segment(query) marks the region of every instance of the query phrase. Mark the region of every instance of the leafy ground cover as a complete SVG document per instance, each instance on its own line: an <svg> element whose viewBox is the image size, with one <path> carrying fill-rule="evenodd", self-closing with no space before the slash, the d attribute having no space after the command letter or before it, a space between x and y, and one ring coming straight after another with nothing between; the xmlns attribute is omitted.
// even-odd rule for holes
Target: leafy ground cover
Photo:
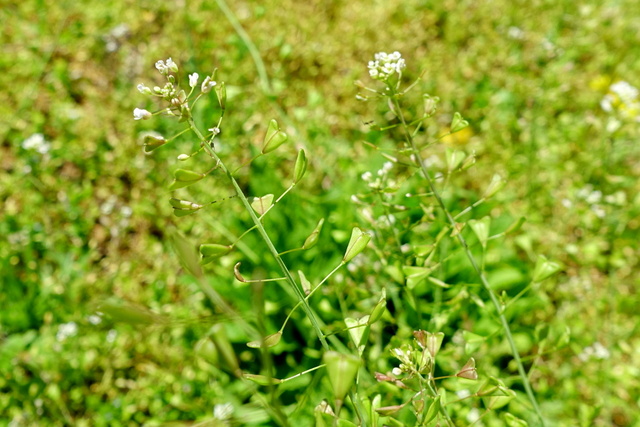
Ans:
<svg viewBox="0 0 640 427"><path fill-rule="evenodd" d="M297 300L284 283L240 283L233 269L241 261L241 274L250 279L280 277L279 267L256 232L249 233L233 251L203 266L202 277L182 265L174 246L196 249L200 243L231 243L254 223L219 170L190 187L169 191L176 168L209 169L211 160L198 156L182 164L175 157L199 149L199 139L187 132L148 156L141 145L147 130L171 137L186 126L166 116L134 122L133 108L159 109L161 104L139 94L136 84L164 85L153 63L172 57L180 67L185 87L188 73L200 72L200 80L217 68L217 80L226 83L227 106L215 150L231 165L240 166L259 153L270 119L289 135L286 144L237 172L239 186L250 196L282 193L288 186L301 148L309 160L306 175L263 221L277 249L299 248L323 217L316 247L281 255L299 282L298 270L314 285L343 260L354 226L374 236L364 251L336 272L308 302L322 323L330 346L361 361L358 382L344 400L340 422L367 425L512 425L539 424L494 308L432 198L404 197L429 193L429 186L409 166L387 161L403 135L400 128L378 129L398 121L383 100L357 101L357 81L374 88L366 66L377 51L400 51L406 62L401 84L423 77L405 97L409 121L423 113L423 92L440 98L437 112L416 135L416 141L431 142L421 153L435 172L447 177L439 182L447 209L457 214L480 199L496 174L507 179L504 188L458 220L469 224L461 231L501 303L546 425L633 426L638 418L640 347L637 322L640 208L639 87L638 24L631 1L580 4L576 2L273 2L110 2L90 5L64 0L56 3L22 2L1 8L3 54L0 77L0 425L273 425L334 423L333 417L317 409L324 402L336 413L336 384L324 367L279 384L262 385L330 363L305 311L295 310L276 347L251 349L244 321L264 335L277 332ZM398 371L407 351L420 353L421 331L445 334L431 373L437 377L464 374L436 381L438 397L401 388L391 378L407 377L407 388L425 390L416 377ZM193 119L205 129L214 126L220 110L213 92L193 108ZM374 311L384 296L384 310L362 341L344 328ZM175 217L169 198L218 202L192 215ZM476 230L488 216L490 235L500 234L524 216L522 227L484 245ZM456 150L476 159L465 172L446 173ZM216 306L205 292L209 287L224 297L243 322ZM433 242L437 266L429 277L408 277L427 262ZM543 281L533 280L545 264L541 255L560 270ZM470 125L442 139L459 111ZM375 179L394 180L397 188L389 200ZM426 418L435 401L446 403L430 422ZM466 369L473 357L477 381ZM247 379L238 372L265 376Z"/></svg>

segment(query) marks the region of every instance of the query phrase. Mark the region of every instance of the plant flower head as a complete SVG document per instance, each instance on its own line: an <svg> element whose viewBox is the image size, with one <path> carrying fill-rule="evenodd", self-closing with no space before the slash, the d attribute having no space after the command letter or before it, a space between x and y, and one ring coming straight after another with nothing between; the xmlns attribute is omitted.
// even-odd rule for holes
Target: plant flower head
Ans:
<svg viewBox="0 0 640 427"><path fill-rule="evenodd" d="M374 57L374 61L369 61L368 66L370 76L375 79L382 81L386 81L395 73L401 76L401 70L406 67L405 61L401 58L401 54L397 51L390 54L383 52L376 53Z"/></svg>

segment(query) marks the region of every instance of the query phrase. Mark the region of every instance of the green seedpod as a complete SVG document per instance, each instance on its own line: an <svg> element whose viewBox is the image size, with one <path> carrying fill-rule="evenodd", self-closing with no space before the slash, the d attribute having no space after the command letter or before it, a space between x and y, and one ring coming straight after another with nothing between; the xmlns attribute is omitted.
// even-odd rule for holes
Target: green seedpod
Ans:
<svg viewBox="0 0 640 427"><path fill-rule="evenodd" d="M167 143L167 140L159 134L151 133L146 133L143 137L144 152L148 154Z"/></svg>
<svg viewBox="0 0 640 427"><path fill-rule="evenodd" d="M412 245L412 249L414 254L417 256L421 257L425 257L427 256L434 250L435 246L431 244L425 244L423 245Z"/></svg>
<svg viewBox="0 0 640 427"><path fill-rule="evenodd" d="M361 357L367 342L370 330L369 323L370 315L366 315L358 319L349 318L345 318L344 321L348 329L349 334L354 344L357 349Z"/></svg>
<svg viewBox="0 0 640 427"><path fill-rule="evenodd" d="M498 409L505 406L512 400L516 397L516 393L514 390L506 389L504 391L506 395L502 396L493 396L483 399L488 410L493 410Z"/></svg>
<svg viewBox="0 0 640 427"><path fill-rule="evenodd" d="M508 427L526 427L530 425L526 422L526 421L519 418L511 414L511 413L506 412L502 415Z"/></svg>
<svg viewBox="0 0 640 427"><path fill-rule="evenodd" d="M380 299L374 308L369 318L369 325L371 325L378 321L383 315L386 309L386 291L383 287L382 294Z"/></svg>
<svg viewBox="0 0 640 427"><path fill-rule="evenodd" d="M298 270L298 272L300 280L301 285L306 296L311 292L311 284L302 271Z"/></svg>
<svg viewBox="0 0 640 427"><path fill-rule="evenodd" d="M302 247L302 249L309 249L313 247L317 244L322 227L324 223L324 218L322 218L318 223L312 232L306 239Z"/></svg>
<svg viewBox="0 0 640 427"><path fill-rule="evenodd" d="M431 403L423 421L423 424L427 424L435 418L439 412L441 407L441 396L439 395L435 397L435 398Z"/></svg>
<svg viewBox="0 0 640 427"><path fill-rule="evenodd" d="M301 149L298 154L294 168L294 183L296 184L302 179L305 174L307 169L308 163L306 156L305 151Z"/></svg>
<svg viewBox="0 0 640 427"><path fill-rule="evenodd" d="M219 362L219 356L216 348L213 342L210 337L206 337L199 340L196 344L194 348L196 355L211 364L217 366Z"/></svg>
<svg viewBox="0 0 640 427"><path fill-rule="evenodd" d="M451 287L451 285L447 284L443 281L434 277L428 277L428 281L435 285L446 289Z"/></svg>
<svg viewBox="0 0 640 427"><path fill-rule="evenodd" d="M446 159L448 171L451 172L457 169L465 158L465 153L461 151L457 150L453 150L447 149L446 152Z"/></svg>
<svg viewBox="0 0 640 427"><path fill-rule="evenodd" d="M282 332L281 331L267 336L262 340L258 340L247 343L247 346L251 348L270 348L276 346L280 341L282 337Z"/></svg>
<svg viewBox="0 0 640 427"><path fill-rule="evenodd" d="M433 270L430 268L425 267L409 266L402 266L402 270L406 278L406 284L409 289L414 289L418 284L426 279L430 275Z"/></svg>
<svg viewBox="0 0 640 427"><path fill-rule="evenodd" d="M192 214L200 210L203 206L193 202L182 200L175 198L171 198L170 203L174 211L174 215L180 217Z"/></svg>
<svg viewBox="0 0 640 427"><path fill-rule="evenodd" d="M437 105L440 100L440 98L436 96L431 96L427 94L423 94L424 114L427 116L432 116L437 110Z"/></svg>
<svg viewBox="0 0 640 427"><path fill-rule="evenodd" d="M371 238L370 234L364 232L357 227L354 227L352 231L351 237L346 251L342 261L343 264L348 262L365 249Z"/></svg>
<svg viewBox="0 0 640 427"><path fill-rule="evenodd" d="M203 257L217 257L225 255L229 253L232 249L232 247L228 245L214 244L201 244L200 247L200 252Z"/></svg>
<svg viewBox="0 0 640 427"><path fill-rule="evenodd" d="M342 402L349 391L355 383L355 379L359 369L361 362L360 358L352 355L347 355L332 351L327 351L323 357L323 361L326 365L329 380L333 388L335 397L337 401Z"/></svg>
<svg viewBox="0 0 640 427"><path fill-rule="evenodd" d="M476 352L481 345L485 342L485 337L481 336L465 330L463 333L463 338L465 342L465 353L470 354Z"/></svg>
<svg viewBox="0 0 640 427"><path fill-rule="evenodd" d="M197 252L194 245L193 247L184 236L177 231L172 231L170 234L172 245L178 256L183 267L191 274L197 277L202 277L203 273L199 261Z"/></svg>
<svg viewBox="0 0 640 427"><path fill-rule="evenodd" d="M477 381L478 377L475 365L475 360L472 356L467 362L460 370L456 375L457 377L469 379Z"/></svg>
<svg viewBox="0 0 640 427"><path fill-rule="evenodd" d="M533 275L533 281L537 283L542 281L557 273L563 269L563 265L558 262L549 261L545 256L539 255L536 264Z"/></svg>
<svg viewBox="0 0 640 427"><path fill-rule="evenodd" d="M215 87L215 90L218 101L221 109L225 111L226 105L227 95L225 83L221 82L220 84Z"/></svg>
<svg viewBox="0 0 640 427"><path fill-rule="evenodd" d="M162 317L153 313L147 309L125 301L118 300L114 298L110 298L101 302L97 306L97 310L109 316L113 321L118 322L127 323L133 325L147 325L163 323Z"/></svg>
<svg viewBox="0 0 640 427"><path fill-rule="evenodd" d="M251 206L259 215L263 215L273 204L274 194L268 194L261 197L253 197L249 199Z"/></svg>
<svg viewBox="0 0 640 427"><path fill-rule="evenodd" d="M487 199L493 196L503 188L506 184L506 180L502 178L499 174L494 174L492 179L484 194L483 193L483 198Z"/></svg>
<svg viewBox="0 0 640 427"><path fill-rule="evenodd" d="M479 220L469 220L468 224L474 232L483 248L486 248L486 246L489 236L491 221L491 216L486 216Z"/></svg>
<svg viewBox="0 0 640 427"><path fill-rule="evenodd" d="M239 365L237 357L232 345L227 336L224 325L220 324L215 324L210 331L210 336L216 348L221 359L229 370L231 372L235 374L239 371Z"/></svg>
<svg viewBox="0 0 640 427"><path fill-rule="evenodd" d="M455 112L454 115L450 128L451 128L451 133L454 133L459 131L465 128L469 125L468 121L464 120L459 112Z"/></svg>
<svg viewBox="0 0 640 427"><path fill-rule="evenodd" d="M406 404L401 404L403 405L394 405L376 408L375 410L379 415L384 416L389 416L394 414L403 409Z"/></svg>
<svg viewBox="0 0 640 427"><path fill-rule="evenodd" d="M259 385L267 386L284 382L280 379L275 378L262 375L251 374L243 373L244 378L253 382Z"/></svg>
<svg viewBox="0 0 640 427"><path fill-rule="evenodd" d="M278 124L276 120L272 119L269 124L267 131L265 135L263 143L262 154L266 154L271 152L275 150L285 142L288 138L286 134L280 130Z"/></svg>
<svg viewBox="0 0 640 427"><path fill-rule="evenodd" d="M440 332L434 333L427 332L427 337L426 341L427 349L432 357L434 360L441 347L444 337L444 333Z"/></svg>
<svg viewBox="0 0 640 427"><path fill-rule="evenodd" d="M168 189L173 190L182 188L194 184L202 179L207 175L198 173L193 171L182 169L177 169L174 173L174 180Z"/></svg>
<svg viewBox="0 0 640 427"><path fill-rule="evenodd" d="M475 150L473 152L464 159L461 166L460 167L461 170L466 170L470 168L476 163L476 159Z"/></svg>
<svg viewBox="0 0 640 427"><path fill-rule="evenodd" d="M517 221L510 225L504 233L506 234L514 232L518 230L519 230L526 220L526 218L524 217L520 217Z"/></svg>

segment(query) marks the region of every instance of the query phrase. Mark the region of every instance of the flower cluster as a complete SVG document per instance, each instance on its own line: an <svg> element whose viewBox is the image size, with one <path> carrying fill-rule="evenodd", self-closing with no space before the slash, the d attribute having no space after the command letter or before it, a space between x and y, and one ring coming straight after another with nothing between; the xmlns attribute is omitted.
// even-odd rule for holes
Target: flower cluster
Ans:
<svg viewBox="0 0 640 427"><path fill-rule="evenodd" d="M143 84L137 84L137 90L142 94L161 98L169 103L170 107L162 112L167 114L177 116L181 118L189 117L190 113L189 107L187 101L195 89L198 85L200 77L198 73L193 73L188 76L190 91L188 93L181 89L179 83L177 83L175 74L179 73L179 66L170 58L165 61L161 60L157 61L155 65L156 69L165 77L167 81L163 87L157 86L150 88ZM209 92L218 84L213 80L213 76L206 76L200 88L203 95ZM145 109L135 108L133 114L135 120L145 120L151 118L153 114Z"/></svg>
<svg viewBox="0 0 640 427"><path fill-rule="evenodd" d="M603 98L600 103L601 108L605 111L611 113L617 110L624 119L631 119L640 122L640 91L635 87L625 81L619 81L610 85L608 92Z"/></svg>
<svg viewBox="0 0 640 427"><path fill-rule="evenodd" d="M401 58L401 54L397 51L390 54L383 52L376 53L374 57L375 61L369 61L368 66L370 76L375 79L382 81L387 81L394 73L401 74L401 70L406 66L404 59Z"/></svg>

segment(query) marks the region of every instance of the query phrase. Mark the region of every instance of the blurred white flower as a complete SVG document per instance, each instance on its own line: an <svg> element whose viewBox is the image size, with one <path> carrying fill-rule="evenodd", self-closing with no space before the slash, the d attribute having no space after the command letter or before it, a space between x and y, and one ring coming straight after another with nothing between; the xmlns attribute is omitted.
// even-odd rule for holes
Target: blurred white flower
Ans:
<svg viewBox="0 0 640 427"><path fill-rule="evenodd" d="M222 421L226 420L230 418L233 412L233 407L231 403L225 403L221 404L214 405L213 411L213 415L215 419Z"/></svg>
<svg viewBox="0 0 640 427"><path fill-rule="evenodd" d="M45 138L43 134L39 133L35 133L22 142L22 147L27 150L31 150L36 151L41 154L45 154L49 152L50 148L50 144Z"/></svg>
<svg viewBox="0 0 640 427"><path fill-rule="evenodd" d="M59 325L58 330L56 334L56 340L60 342L65 340L69 337L76 335L78 330L76 322L69 322L65 323Z"/></svg>
<svg viewBox="0 0 640 427"><path fill-rule="evenodd" d="M146 120L152 117L152 113L144 109L135 108L133 113L134 119L135 120Z"/></svg>

